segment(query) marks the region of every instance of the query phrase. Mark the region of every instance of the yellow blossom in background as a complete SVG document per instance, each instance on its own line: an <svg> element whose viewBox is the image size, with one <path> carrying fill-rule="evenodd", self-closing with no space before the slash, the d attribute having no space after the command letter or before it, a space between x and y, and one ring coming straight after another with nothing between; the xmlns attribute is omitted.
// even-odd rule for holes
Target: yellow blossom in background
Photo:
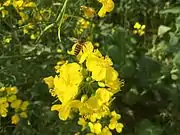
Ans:
<svg viewBox="0 0 180 135"><path fill-rule="evenodd" d="M11 117L11 123L14 124L18 124L18 123L20 120L20 118L26 118L28 117L27 112L27 108L29 104L29 102L27 101L23 101L17 97L18 91L17 87L1 87L0 90L0 115L1 117L5 117L9 115L7 114L13 114L11 113L15 114ZM12 109L9 109L10 108Z"/></svg>
<svg viewBox="0 0 180 135"><path fill-rule="evenodd" d="M98 135L112 135L112 134L108 127L104 127L102 130L102 132Z"/></svg>
<svg viewBox="0 0 180 135"><path fill-rule="evenodd" d="M5 97L0 97L0 116L5 117L7 116L8 109L6 109L10 106L9 105L7 101L7 98Z"/></svg>
<svg viewBox="0 0 180 135"><path fill-rule="evenodd" d="M98 14L100 17L104 17L106 14L106 12L111 12L114 8L114 4L113 0L98 0L102 5L101 9L99 10Z"/></svg>
<svg viewBox="0 0 180 135"><path fill-rule="evenodd" d="M90 131L93 133L97 134L101 133L102 125L99 123L93 123L89 122L88 125L90 127Z"/></svg>
<svg viewBox="0 0 180 135"><path fill-rule="evenodd" d="M145 30L146 26L144 25L142 25L138 22L136 22L134 26L133 34L134 33L135 34L139 34L137 35L141 36L145 34Z"/></svg>
<svg viewBox="0 0 180 135"><path fill-rule="evenodd" d="M18 91L16 87L8 87L6 88L7 94L8 95L12 95L17 94Z"/></svg>
<svg viewBox="0 0 180 135"><path fill-rule="evenodd" d="M27 110L27 108L29 104L29 102L27 101L23 101L21 105L20 109L23 111Z"/></svg>
<svg viewBox="0 0 180 135"><path fill-rule="evenodd" d="M12 102L16 100L17 100L17 96L16 95L12 95L8 97L8 102Z"/></svg>
<svg viewBox="0 0 180 135"><path fill-rule="evenodd" d="M74 33L78 35L81 35L84 31L85 30L89 28L90 24L90 22L82 18L78 20L76 24L76 28L74 29Z"/></svg>
<svg viewBox="0 0 180 135"><path fill-rule="evenodd" d="M19 99L17 100L16 100L11 103L11 107L17 110L18 109L20 108L22 102L23 101Z"/></svg>
<svg viewBox="0 0 180 135"><path fill-rule="evenodd" d="M83 118L79 118L78 123L78 124L82 126L82 132L84 130L87 125L87 123L85 119Z"/></svg>
<svg viewBox="0 0 180 135"><path fill-rule="evenodd" d="M84 16L87 18L91 18L95 16L96 12L93 8L85 6L81 6L82 11L84 12Z"/></svg>
<svg viewBox="0 0 180 135"><path fill-rule="evenodd" d="M19 116L16 114L12 116L11 119L11 123L16 125L20 120Z"/></svg>
<svg viewBox="0 0 180 135"><path fill-rule="evenodd" d="M121 133L124 126L122 123L118 123L116 126L116 131L119 133Z"/></svg>
<svg viewBox="0 0 180 135"><path fill-rule="evenodd" d="M8 11L6 10L1 10L1 12L3 19L7 14L8 16Z"/></svg>
<svg viewBox="0 0 180 135"><path fill-rule="evenodd" d="M6 88L5 87L1 87L0 90L0 92L2 92L6 90Z"/></svg>
<svg viewBox="0 0 180 135"><path fill-rule="evenodd" d="M20 115L22 118L27 118L28 116L26 112L21 112Z"/></svg>

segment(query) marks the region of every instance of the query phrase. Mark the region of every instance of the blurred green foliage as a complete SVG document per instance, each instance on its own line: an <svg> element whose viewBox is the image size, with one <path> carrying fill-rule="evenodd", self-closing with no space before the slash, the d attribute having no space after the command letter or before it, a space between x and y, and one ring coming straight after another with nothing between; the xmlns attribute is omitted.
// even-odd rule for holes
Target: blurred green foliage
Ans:
<svg viewBox="0 0 180 135"><path fill-rule="evenodd" d="M99 49L105 54L112 58L115 67L119 73L121 78L125 79L125 85L122 91L116 95L116 99L113 104L116 109L122 116L122 121L125 126L123 135L180 135L180 41L180 0L151 0L147 1L143 0L115 0L115 8L113 12L107 14L105 18L95 18L91 20L96 26L82 34L86 36L90 34L92 43L98 42L100 45ZM11 8L8 16L4 18L0 17L0 86L7 85L17 86L23 98L31 102L29 113L29 123L22 121L17 127L9 126L10 122L1 118L0 125L0 134L27 135L72 135L81 130L77 124L70 121L60 121L56 113L50 111L50 107L54 99L51 98L47 87L42 80L45 77L55 74L53 68L57 61L67 57L65 53L73 44L69 37L81 38L81 36L76 35L72 32L76 25L78 18L83 16L79 6L84 5L93 7L98 11L100 4L94 0L89 1L81 0L77 0L76 2L72 1L68 2L65 14L70 16L61 24L61 43L57 37L58 27L58 23L43 33L39 40L32 40L29 36L22 33L23 29L17 25L18 14ZM60 0L55 1L43 0L37 0L38 8L50 8L52 11L51 18L45 21L40 21L32 32L37 31L42 32L48 26L53 23L60 12L64 1ZM145 35L139 36L132 33L133 25L137 22L146 25ZM58 53L56 49L61 49L63 53ZM31 11L27 11L27 14L31 15Z"/></svg>

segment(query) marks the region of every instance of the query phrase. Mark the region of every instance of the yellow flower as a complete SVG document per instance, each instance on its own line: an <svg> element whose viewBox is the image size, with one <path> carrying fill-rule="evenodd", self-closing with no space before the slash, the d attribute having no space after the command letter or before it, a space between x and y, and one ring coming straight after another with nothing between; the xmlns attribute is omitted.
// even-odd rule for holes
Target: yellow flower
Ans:
<svg viewBox="0 0 180 135"><path fill-rule="evenodd" d="M11 0L6 0L3 4L3 6L10 6L11 2Z"/></svg>
<svg viewBox="0 0 180 135"><path fill-rule="evenodd" d="M117 120L115 118L111 118L109 126L110 129L113 130L115 129L117 124L118 124Z"/></svg>
<svg viewBox="0 0 180 135"><path fill-rule="evenodd" d="M13 95L17 93L18 91L16 87L8 87L6 88L7 94L8 95Z"/></svg>
<svg viewBox="0 0 180 135"><path fill-rule="evenodd" d="M3 103L7 102L7 98L5 97L0 97L0 104Z"/></svg>
<svg viewBox="0 0 180 135"><path fill-rule="evenodd" d="M83 9L84 15L86 18L90 18L94 17L94 16L96 13L94 9L90 7L85 6L81 6L82 11Z"/></svg>
<svg viewBox="0 0 180 135"><path fill-rule="evenodd" d="M6 90L5 87L1 87L0 90L0 92L2 92Z"/></svg>
<svg viewBox="0 0 180 135"><path fill-rule="evenodd" d="M27 118L28 116L26 112L21 112L20 115L22 118Z"/></svg>
<svg viewBox="0 0 180 135"><path fill-rule="evenodd" d="M27 15L23 12L19 12L19 14L21 18L22 23L23 23L29 18L28 15Z"/></svg>
<svg viewBox="0 0 180 135"><path fill-rule="evenodd" d="M141 24L138 22L136 22L134 26L135 29L140 29L141 28Z"/></svg>
<svg viewBox="0 0 180 135"><path fill-rule="evenodd" d="M98 88L96 91L96 97L100 100L101 100L102 103L107 103L110 99L112 97L113 93L109 92L107 89L103 88Z"/></svg>
<svg viewBox="0 0 180 135"><path fill-rule="evenodd" d="M88 126L89 126L92 133L99 134L101 133L102 125L99 123L94 123L94 124L90 122L89 121Z"/></svg>
<svg viewBox="0 0 180 135"><path fill-rule="evenodd" d="M37 35L33 34L31 34L30 39L35 40L37 37Z"/></svg>
<svg viewBox="0 0 180 135"><path fill-rule="evenodd" d="M102 6L99 12L98 11L98 15L101 17L104 17L106 13L107 12L111 12L114 8L114 2L111 0L98 0L101 4L102 2Z"/></svg>
<svg viewBox="0 0 180 135"><path fill-rule="evenodd" d="M55 75L54 82L54 91L57 96L59 99L63 104L66 103L71 100L75 98L75 97L78 93L78 88L82 80L83 79L82 74L80 71L81 67L76 63L68 63L70 64L65 63L65 64L61 66L60 73L60 77L56 76Z"/></svg>
<svg viewBox="0 0 180 135"><path fill-rule="evenodd" d="M47 77L43 79L46 84L47 84L49 89L53 88L54 86L54 79L51 75L50 77Z"/></svg>
<svg viewBox="0 0 180 135"><path fill-rule="evenodd" d="M36 4L33 2L27 2L26 4L25 2L23 6L26 7L31 8L29 7L33 8L36 7Z"/></svg>
<svg viewBox="0 0 180 135"><path fill-rule="evenodd" d="M140 36L144 35L145 31L144 31L146 27L145 25L142 25L138 22L136 22L134 26L135 31L134 29L133 32L134 34L138 34Z"/></svg>
<svg viewBox="0 0 180 135"><path fill-rule="evenodd" d="M20 120L19 116L16 114L12 116L11 119L11 123L16 125Z"/></svg>
<svg viewBox="0 0 180 135"><path fill-rule="evenodd" d="M7 14L8 16L8 11L6 10L1 10L2 15L3 19Z"/></svg>
<svg viewBox="0 0 180 135"><path fill-rule="evenodd" d="M17 96L16 95L12 95L8 97L8 102L12 102L16 100L17 100Z"/></svg>
<svg viewBox="0 0 180 135"><path fill-rule="evenodd" d="M104 127L102 130L102 132L98 135L112 135L112 134L108 127Z"/></svg>
<svg viewBox="0 0 180 135"><path fill-rule="evenodd" d="M111 116L115 118L117 120L119 120L121 117L121 115L116 113L117 112L113 111L111 112Z"/></svg>
<svg viewBox="0 0 180 135"><path fill-rule="evenodd" d="M82 126L82 132L86 127L87 123L84 118L79 118L78 123L78 124Z"/></svg>
<svg viewBox="0 0 180 135"><path fill-rule="evenodd" d="M117 123L116 128L116 130L119 134L120 133L122 132L122 128L125 126L121 123Z"/></svg>
<svg viewBox="0 0 180 135"><path fill-rule="evenodd" d="M107 72L107 70L112 64L112 62L109 57L105 57L105 58L94 55L92 55L88 57L86 63L87 69L92 72L92 78L97 81L100 81L105 80Z"/></svg>
<svg viewBox="0 0 180 135"><path fill-rule="evenodd" d="M98 82L98 86L102 87L106 87L105 86L104 82Z"/></svg>
<svg viewBox="0 0 180 135"><path fill-rule="evenodd" d="M27 110L27 108L29 104L29 102L27 101L23 101L21 105L20 109L23 111Z"/></svg>
<svg viewBox="0 0 180 135"><path fill-rule="evenodd" d="M76 24L76 28L74 30L75 34L80 35L84 32L84 30L88 29L90 25L90 22L82 18L78 20Z"/></svg>
<svg viewBox="0 0 180 135"><path fill-rule="evenodd" d="M16 100L11 103L11 107L17 110L20 108L22 102L23 101L19 99L17 100Z"/></svg>
<svg viewBox="0 0 180 135"><path fill-rule="evenodd" d="M80 101L76 100L72 100L74 101L69 101L68 103L64 104L58 104L54 105L51 107L51 111L58 111L59 113L59 118L62 120L67 120L70 115L71 108L78 108L80 105L81 104Z"/></svg>
<svg viewBox="0 0 180 135"><path fill-rule="evenodd" d="M17 10L21 8L22 8L24 2L22 1L24 0L13 0L13 5Z"/></svg>
<svg viewBox="0 0 180 135"><path fill-rule="evenodd" d="M7 116L7 111L8 113L7 107L8 109L9 105L7 101L7 98L5 97L1 97L0 100L0 116L5 117Z"/></svg>
<svg viewBox="0 0 180 135"><path fill-rule="evenodd" d="M94 110L94 111L99 109L101 107L102 103L98 98L99 97L93 96L89 98L85 103L88 109L89 107L90 110Z"/></svg>

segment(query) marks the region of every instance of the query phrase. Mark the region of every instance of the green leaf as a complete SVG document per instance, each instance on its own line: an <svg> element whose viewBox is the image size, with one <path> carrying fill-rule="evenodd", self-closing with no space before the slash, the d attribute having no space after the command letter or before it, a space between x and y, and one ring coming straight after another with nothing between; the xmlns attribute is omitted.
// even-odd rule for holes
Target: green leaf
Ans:
<svg viewBox="0 0 180 135"><path fill-rule="evenodd" d="M160 126L155 125L148 120L146 119L145 119L141 121L137 126L135 130L135 135L162 135L162 131L163 131Z"/></svg>
<svg viewBox="0 0 180 135"><path fill-rule="evenodd" d="M119 48L117 46L111 45L109 46L108 47L108 51L109 55L113 60L115 63L119 63L121 59L120 55L119 57L120 52Z"/></svg>
<svg viewBox="0 0 180 135"><path fill-rule="evenodd" d="M160 25L158 29L158 36L162 36L163 35L170 30L171 30L171 28L163 25Z"/></svg>
<svg viewBox="0 0 180 135"><path fill-rule="evenodd" d="M170 13L175 14L180 13L180 7L172 7L174 8L164 9L166 10L162 10L158 13L162 14L165 14Z"/></svg>
<svg viewBox="0 0 180 135"><path fill-rule="evenodd" d="M173 32L169 32L170 37L169 44L172 45L176 45L178 43L179 39Z"/></svg>
<svg viewBox="0 0 180 135"><path fill-rule="evenodd" d="M175 64L180 66L180 50L175 56L173 60Z"/></svg>

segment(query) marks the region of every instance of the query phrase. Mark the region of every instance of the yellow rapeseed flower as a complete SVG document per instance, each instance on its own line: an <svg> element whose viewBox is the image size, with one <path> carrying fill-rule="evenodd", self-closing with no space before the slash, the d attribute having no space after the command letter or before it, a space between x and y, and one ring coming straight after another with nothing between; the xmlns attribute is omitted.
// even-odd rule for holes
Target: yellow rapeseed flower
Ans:
<svg viewBox="0 0 180 135"><path fill-rule="evenodd" d="M70 115L72 107L73 108L78 108L80 105L80 101L76 100L72 100L72 101L67 102L69 103L63 104L56 104L51 107L51 111L58 111L59 113L59 118L62 120L67 120Z"/></svg>
<svg viewBox="0 0 180 135"><path fill-rule="evenodd" d="M17 100L17 96L15 95L10 95L8 98L8 102L12 102L16 100Z"/></svg>
<svg viewBox="0 0 180 135"><path fill-rule="evenodd" d="M20 120L19 116L16 114L12 116L11 119L11 123L16 125L16 123L17 125Z"/></svg>
<svg viewBox="0 0 180 135"><path fill-rule="evenodd" d="M16 100L11 103L11 108L16 109L14 110L18 110L21 106L22 102L22 100L18 99Z"/></svg>
<svg viewBox="0 0 180 135"><path fill-rule="evenodd" d="M101 133L98 135L112 135L112 134L108 127L107 126L103 128Z"/></svg>
<svg viewBox="0 0 180 135"><path fill-rule="evenodd" d="M50 77L47 77L43 79L46 84L47 84L49 89L53 88L54 86L54 78L52 76L48 76Z"/></svg>
<svg viewBox="0 0 180 135"><path fill-rule="evenodd" d="M99 123L93 123L89 122L88 125L90 128L90 130L92 133L99 134L101 133L102 125Z"/></svg>
<svg viewBox="0 0 180 135"><path fill-rule="evenodd" d="M112 97L113 93L108 91L107 89L103 88L98 88L96 91L96 96L102 103L106 103L109 102L110 98Z"/></svg>
<svg viewBox="0 0 180 135"><path fill-rule="evenodd" d="M6 87L7 95L12 95L17 94L18 91L16 87Z"/></svg>
<svg viewBox="0 0 180 135"><path fill-rule="evenodd" d="M84 12L84 16L87 18L91 18L95 16L94 15L96 14L96 12L93 8L85 6L81 6L82 11Z"/></svg>
<svg viewBox="0 0 180 135"><path fill-rule="evenodd" d="M82 126L82 131L86 128L87 124L86 120L83 118L79 118L78 123L78 124Z"/></svg>
<svg viewBox="0 0 180 135"><path fill-rule="evenodd" d="M28 116L26 112L21 112L20 115L22 118L27 118Z"/></svg>
<svg viewBox="0 0 180 135"><path fill-rule="evenodd" d="M117 123L116 126L116 131L119 133L121 133L124 126L122 123Z"/></svg>
<svg viewBox="0 0 180 135"><path fill-rule="evenodd" d="M98 11L98 15L101 17L104 17L106 13L107 12L111 12L114 8L114 4L113 0L98 0L101 4L102 2L102 6L99 12Z"/></svg>
<svg viewBox="0 0 180 135"><path fill-rule="evenodd" d="M5 117L7 116L7 111L8 113L7 107L8 109L9 105L7 101L7 98L5 97L0 97L0 116Z"/></svg>
<svg viewBox="0 0 180 135"><path fill-rule="evenodd" d="M23 111L27 110L27 108L29 104L29 102L27 101L23 101L21 105L20 109Z"/></svg>
<svg viewBox="0 0 180 135"><path fill-rule="evenodd" d="M144 25L142 25L138 22L136 22L134 26L133 34L134 33L135 34L139 34L137 35L141 36L145 34L145 30L146 26Z"/></svg>
<svg viewBox="0 0 180 135"><path fill-rule="evenodd" d="M54 81L54 91L57 96L59 99L63 104L66 103L71 100L75 98L75 97L78 93L78 88L83 78L82 75L81 70L80 72L81 66L76 63L66 63L62 65L60 71L60 76L55 76Z"/></svg>

